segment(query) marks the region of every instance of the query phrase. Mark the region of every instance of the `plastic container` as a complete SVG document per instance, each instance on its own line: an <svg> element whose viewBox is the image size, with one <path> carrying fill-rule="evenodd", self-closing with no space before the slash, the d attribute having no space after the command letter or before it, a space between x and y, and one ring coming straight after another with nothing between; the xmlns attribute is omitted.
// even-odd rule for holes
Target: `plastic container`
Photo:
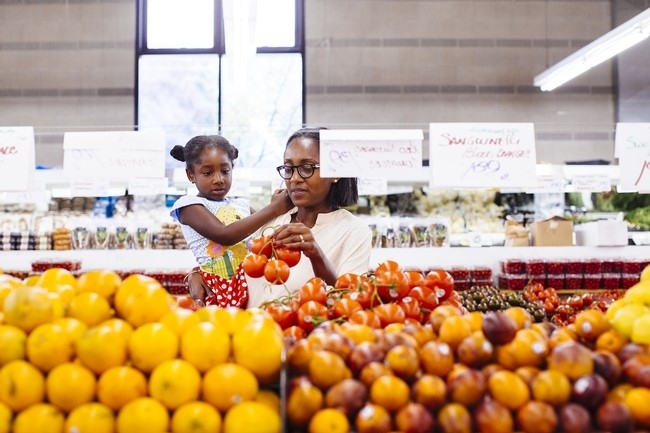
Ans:
<svg viewBox="0 0 650 433"><path fill-rule="evenodd" d="M600 289L602 285L602 274L590 273L592 274L585 274L583 278L583 285L585 289L589 290L596 289Z"/></svg>
<svg viewBox="0 0 650 433"><path fill-rule="evenodd" d="M565 270L566 274L571 274L571 275L584 273L584 262L580 260L572 259L571 260L567 260L565 264Z"/></svg>
<svg viewBox="0 0 650 433"><path fill-rule="evenodd" d="M467 290L471 287L470 280L466 279L467 280L456 280L455 278L454 283L454 290L459 291L463 291Z"/></svg>
<svg viewBox="0 0 650 433"><path fill-rule="evenodd" d="M622 269L618 269L618 265L620 261L621 260L610 258L609 258L601 260L601 265L602 273L620 273Z"/></svg>
<svg viewBox="0 0 650 433"><path fill-rule="evenodd" d="M551 288L553 288L557 290L563 290L565 285L565 279L564 274L547 274L546 281L546 287Z"/></svg>
<svg viewBox="0 0 650 433"><path fill-rule="evenodd" d="M639 282L639 274L637 273L623 273L621 277L621 285L623 289L628 289L634 285Z"/></svg>
<svg viewBox="0 0 650 433"><path fill-rule="evenodd" d="M491 281L492 279L492 269L489 267L474 267L471 271L471 277L473 281Z"/></svg>
<svg viewBox="0 0 650 433"><path fill-rule="evenodd" d="M549 275L561 275L563 276L565 272L565 265L564 261L555 260L551 260L546 262L546 273Z"/></svg>
<svg viewBox="0 0 650 433"><path fill-rule="evenodd" d="M490 279L481 279L477 280L473 279L471 280L471 284L474 286L491 286L493 285L493 281L490 277Z"/></svg>
<svg viewBox="0 0 650 433"><path fill-rule="evenodd" d="M635 274L639 275L642 269L642 259L627 259L622 262L622 274Z"/></svg>
<svg viewBox="0 0 650 433"><path fill-rule="evenodd" d="M513 274L508 276L508 280L507 284L509 290L519 291L524 289L528 281L528 276L521 274Z"/></svg>
<svg viewBox="0 0 650 433"><path fill-rule="evenodd" d="M565 289L570 290L578 290L584 288L583 275L581 274L565 274Z"/></svg>
<svg viewBox="0 0 650 433"><path fill-rule="evenodd" d="M448 271L455 281L459 280L461 281L466 280L470 280L470 269L465 267L453 267Z"/></svg>
<svg viewBox="0 0 650 433"><path fill-rule="evenodd" d="M584 273L587 274L596 274L599 276L603 273L602 266L602 261L599 259L590 259L585 261L584 262Z"/></svg>
<svg viewBox="0 0 650 433"><path fill-rule="evenodd" d="M500 262L501 268L502 273L511 275L516 274L524 274L526 271L526 265L524 261L520 259L508 259Z"/></svg>
<svg viewBox="0 0 650 433"><path fill-rule="evenodd" d="M528 275L534 276L538 276L542 275L546 273L546 263L542 260L535 259L533 260L528 260L526 263L526 271Z"/></svg>
<svg viewBox="0 0 650 433"><path fill-rule="evenodd" d="M619 289L622 287L621 277L621 273L602 273L602 289L612 290Z"/></svg>

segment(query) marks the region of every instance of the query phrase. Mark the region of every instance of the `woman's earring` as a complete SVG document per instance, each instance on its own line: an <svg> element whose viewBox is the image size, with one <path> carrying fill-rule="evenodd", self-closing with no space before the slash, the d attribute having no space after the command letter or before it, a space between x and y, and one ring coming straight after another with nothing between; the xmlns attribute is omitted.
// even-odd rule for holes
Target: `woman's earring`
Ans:
<svg viewBox="0 0 650 433"><path fill-rule="evenodd" d="M333 183L337 183L338 181L338 179L334 179L333 182Z"/></svg>

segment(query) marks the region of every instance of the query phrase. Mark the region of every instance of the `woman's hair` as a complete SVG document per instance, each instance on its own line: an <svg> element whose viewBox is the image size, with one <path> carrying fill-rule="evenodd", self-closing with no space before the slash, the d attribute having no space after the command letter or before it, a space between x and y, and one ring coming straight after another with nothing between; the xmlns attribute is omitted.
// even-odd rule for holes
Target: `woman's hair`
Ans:
<svg viewBox="0 0 650 433"><path fill-rule="evenodd" d="M220 149L226 153L234 166L234 161L238 156L238 149L234 146L224 137L217 135L200 135L192 138L183 146L179 145L175 145L170 151L170 155L175 159L186 163L186 170L193 171L194 165L200 162L200 156L204 149L209 148L216 148Z"/></svg>
<svg viewBox="0 0 650 433"><path fill-rule="evenodd" d="M337 182L332 184L330 190L326 199L329 205L335 208L350 206L358 203L358 182L357 178L340 178ZM286 146L296 139L310 139L314 141L319 148L320 146L320 131L328 128L322 127L304 128L297 131L292 134L287 141Z"/></svg>

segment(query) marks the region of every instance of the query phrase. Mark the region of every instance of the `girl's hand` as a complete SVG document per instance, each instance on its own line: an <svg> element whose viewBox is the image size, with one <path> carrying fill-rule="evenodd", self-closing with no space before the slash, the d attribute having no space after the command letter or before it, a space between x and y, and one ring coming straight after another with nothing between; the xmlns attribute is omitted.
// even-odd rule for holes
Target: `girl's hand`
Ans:
<svg viewBox="0 0 650 433"><path fill-rule="evenodd" d="M292 202L286 189L276 189L272 194L270 206L273 206L276 210L278 216L283 214L291 210L294 206Z"/></svg>
<svg viewBox="0 0 650 433"><path fill-rule="evenodd" d="M208 296L212 294L212 290L207 286L197 268L195 268L187 275L187 284L190 296L199 307L205 305L205 300Z"/></svg>

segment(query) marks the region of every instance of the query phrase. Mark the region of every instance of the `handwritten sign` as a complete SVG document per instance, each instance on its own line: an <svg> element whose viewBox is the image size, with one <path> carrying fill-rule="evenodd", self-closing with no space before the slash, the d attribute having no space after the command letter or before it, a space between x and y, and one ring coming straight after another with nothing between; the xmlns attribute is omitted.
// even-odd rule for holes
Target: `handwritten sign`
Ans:
<svg viewBox="0 0 650 433"><path fill-rule="evenodd" d="M167 178L131 178L128 183L128 190L129 194L136 196L136 195L147 196L165 194L169 186L169 182Z"/></svg>
<svg viewBox="0 0 650 433"><path fill-rule="evenodd" d="M646 191L650 190L650 123L618 123L616 128L615 147L615 153L619 160L620 174L620 186L628 190L635 191Z"/></svg>
<svg viewBox="0 0 650 433"><path fill-rule="evenodd" d="M571 180L571 188L573 192L611 192L611 179L605 175L576 175Z"/></svg>
<svg viewBox="0 0 650 433"><path fill-rule="evenodd" d="M537 185L533 187L526 188L526 193L560 193L564 192L566 184L564 177L557 175L537 175Z"/></svg>
<svg viewBox="0 0 650 433"><path fill-rule="evenodd" d="M89 178L127 181L131 178L136 177L158 178L165 177L165 136L163 131L119 131L97 132L67 132L64 136L64 170L68 176Z"/></svg>
<svg viewBox="0 0 650 433"><path fill-rule="evenodd" d="M32 127L0 127L0 191L26 191L30 189L35 171L35 156L34 132Z"/></svg>
<svg viewBox="0 0 650 433"><path fill-rule="evenodd" d="M431 123L429 140L430 148L429 157L431 170L430 186L435 187L462 187L477 188L500 187L533 187L537 185L534 128L532 123Z"/></svg>
<svg viewBox="0 0 650 433"><path fill-rule="evenodd" d="M70 185L70 197L104 197L110 195L109 188L109 181L106 179L72 179Z"/></svg>
<svg viewBox="0 0 650 433"><path fill-rule="evenodd" d="M363 196L372 195L388 195L388 183L386 178L358 178L358 191L359 195Z"/></svg>
<svg viewBox="0 0 650 433"><path fill-rule="evenodd" d="M385 176L389 178L397 178L422 166L422 152L423 130L321 130L320 135L320 173L322 177L371 177Z"/></svg>

